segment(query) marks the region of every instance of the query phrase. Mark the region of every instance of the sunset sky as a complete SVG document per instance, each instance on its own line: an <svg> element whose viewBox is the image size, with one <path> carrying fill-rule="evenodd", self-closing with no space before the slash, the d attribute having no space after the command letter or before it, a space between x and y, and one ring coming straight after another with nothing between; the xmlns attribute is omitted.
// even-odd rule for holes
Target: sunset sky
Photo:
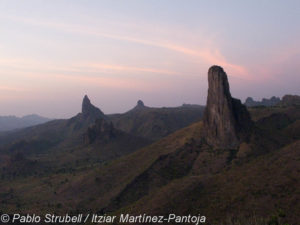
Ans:
<svg viewBox="0 0 300 225"><path fill-rule="evenodd" d="M178 106L184 103L205 104L207 92L207 69L214 64L222 66L229 76L232 95L244 101L248 95L259 101L264 97L276 96L281 97L285 94L300 94L300 1L262 1L236 1L164 0L131 0L125 1L105 0L28 0L24 1L10 0L0 0L0 115L14 115L21 116L34 113L53 118L68 118L78 113L81 109L81 100L86 93L93 103L105 113L124 112L135 106L137 99L142 99L146 105L158 107L165 106Z"/></svg>

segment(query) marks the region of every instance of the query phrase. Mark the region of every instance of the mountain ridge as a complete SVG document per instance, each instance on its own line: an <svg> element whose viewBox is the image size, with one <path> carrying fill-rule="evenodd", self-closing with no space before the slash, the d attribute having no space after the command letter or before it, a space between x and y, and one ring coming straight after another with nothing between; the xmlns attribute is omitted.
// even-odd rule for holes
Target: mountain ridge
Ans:
<svg viewBox="0 0 300 225"><path fill-rule="evenodd" d="M53 119L51 119L37 115L38 114L29 114L31 115L26 115L21 117L13 116L0 116L0 132L7 131L15 130L37 125L40 124L45 123Z"/></svg>

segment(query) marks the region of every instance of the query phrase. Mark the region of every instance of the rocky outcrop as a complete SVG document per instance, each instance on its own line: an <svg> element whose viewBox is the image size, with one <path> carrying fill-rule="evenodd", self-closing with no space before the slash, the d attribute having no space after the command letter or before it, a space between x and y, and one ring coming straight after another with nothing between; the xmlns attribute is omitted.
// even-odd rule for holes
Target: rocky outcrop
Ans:
<svg viewBox="0 0 300 225"><path fill-rule="evenodd" d="M144 102L142 100L138 100L136 106L127 112L130 113L134 113L142 111L146 110L144 109L149 109L149 107L145 106Z"/></svg>
<svg viewBox="0 0 300 225"><path fill-rule="evenodd" d="M142 100L138 100L137 105L137 107L144 107L145 106Z"/></svg>
<svg viewBox="0 0 300 225"><path fill-rule="evenodd" d="M279 104L283 106L289 106L296 105L300 105L300 96L296 95L287 95L283 96L283 97L280 103Z"/></svg>
<svg viewBox="0 0 300 225"><path fill-rule="evenodd" d="M87 95L85 95L82 104L82 116L91 120L94 123L90 126L89 126L87 131L85 135L85 142L86 144L90 144L96 141L96 140L101 141L107 141L114 137L115 136L114 131L115 133L115 130L112 123L108 119L100 109L91 104L91 103Z"/></svg>
<svg viewBox="0 0 300 225"><path fill-rule="evenodd" d="M252 127L252 122L249 114L245 106L237 99L231 97L227 75L221 67L217 66L212 66L208 72L208 82L209 86L208 90L207 103L205 110L203 119L205 138L208 144L217 149L236 149L242 141L246 140Z"/></svg>
<svg viewBox="0 0 300 225"><path fill-rule="evenodd" d="M277 105L280 101L280 99L281 98L277 97L274 96L269 99L265 98L262 99L262 101L254 101L253 98L249 97L246 100L244 104L248 107L263 106L273 106Z"/></svg>
<svg viewBox="0 0 300 225"><path fill-rule="evenodd" d="M103 119L107 120L107 118L101 110L93 105L87 95L85 95L82 102L82 111L75 116L69 119L66 124L69 127L74 131L85 130L90 126L94 124L97 119Z"/></svg>
<svg viewBox="0 0 300 225"><path fill-rule="evenodd" d="M85 95L82 103L82 115L85 117L90 117L94 118L103 117L104 115L102 111L98 108L91 104L90 100L87 95Z"/></svg>
<svg viewBox="0 0 300 225"><path fill-rule="evenodd" d="M137 105L131 110L135 111L138 110L142 110L147 108L149 108L145 106L143 101L142 100L138 100L137 103Z"/></svg>

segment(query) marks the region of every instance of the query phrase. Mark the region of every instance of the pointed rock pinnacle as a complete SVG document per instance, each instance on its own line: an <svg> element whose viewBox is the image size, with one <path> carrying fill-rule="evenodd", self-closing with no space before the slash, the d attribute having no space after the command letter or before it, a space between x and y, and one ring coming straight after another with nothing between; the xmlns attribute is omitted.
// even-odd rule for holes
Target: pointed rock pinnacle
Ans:
<svg viewBox="0 0 300 225"><path fill-rule="evenodd" d="M207 103L203 118L205 136L207 143L217 149L234 149L238 147L240 143L246 139L252 126L252 122L249 114L245 106L241 104L240 100L231 97L229 85L227 76L222 67L216 66L212 66L208 72L208 90Z"/></svg>

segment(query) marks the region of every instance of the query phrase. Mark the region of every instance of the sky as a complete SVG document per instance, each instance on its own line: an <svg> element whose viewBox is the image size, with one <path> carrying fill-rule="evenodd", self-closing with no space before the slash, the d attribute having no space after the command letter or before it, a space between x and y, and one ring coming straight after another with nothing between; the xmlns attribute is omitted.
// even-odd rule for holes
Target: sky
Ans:
<svg viewBox="0 0 300 225"><path fill-rule="evenodd" d="M0 115L14 115L21 116L34 113L52 118L69 118L80 112L82 99L86 93L94 104L107 114L125 112L135 106L137 100L142 99L146 105L156 107L168 107L179 106L185 103L205 105L207 93L207 72L210 66L216 65L222 66L228 75L232 95L244 101L249 95L256 100L273 96L281 97L286 94L300 94L300 1L284 0L279 1L254 0L248 1L228 0L224 1L204 0L126 0L28 0L24 1L12 0L0 0Z"/></svg>

